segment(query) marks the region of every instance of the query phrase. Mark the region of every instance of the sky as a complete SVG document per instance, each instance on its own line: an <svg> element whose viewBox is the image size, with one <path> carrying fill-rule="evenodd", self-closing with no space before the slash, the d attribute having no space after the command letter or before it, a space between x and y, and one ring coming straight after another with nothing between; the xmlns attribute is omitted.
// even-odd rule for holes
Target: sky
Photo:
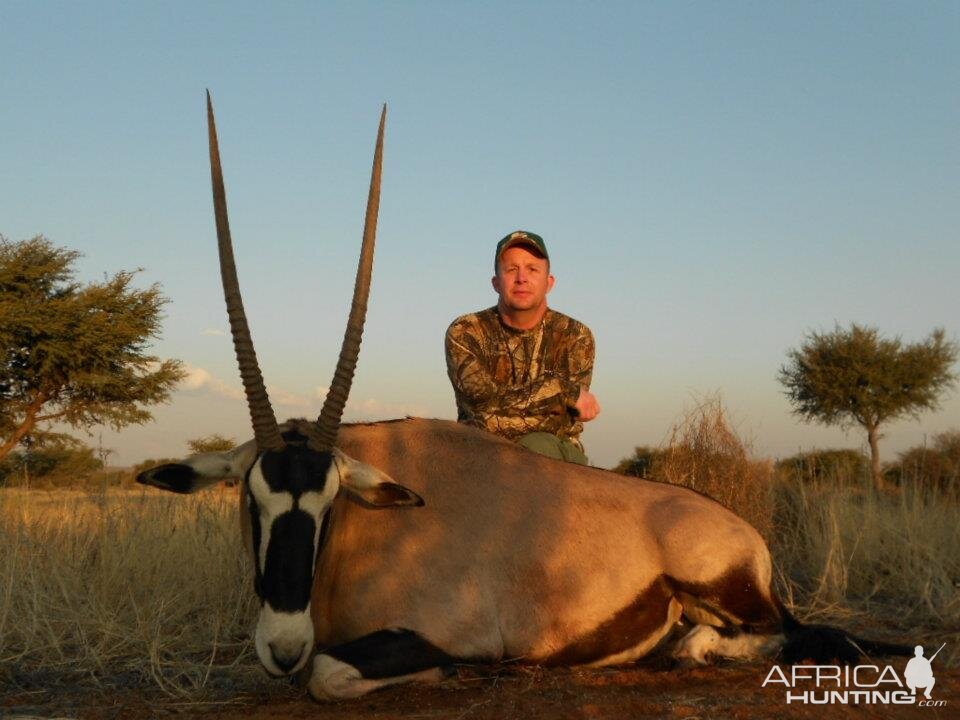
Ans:
<svg viewBox="0 0 960 720"><path fill-rule="evenodd" d="M237 2L89 3L0 1L0 234L15 241L41 234L83 254L76 277L87 282L137 267L140 287L159 283L168 299L163 330L151 352L184 361L190 375L150 424L117 432L95 429L88 441L114 450L113 465L185 454L187 439L218 433L242 440L251 436L219 285L206 141L204 90L214 97L240 283L257 351L278 417L316 416L335 364L352 289L378 117L383 102L389 105L376 262L364 340L346 421L411 416L456 417L443 354L443 332L454 317L495 304L490 282L495 242L513 229L529 229L546 238L557 282L549 304L591 326L598 343L593 388L604 410L582 436L593 464L611 466L638 446L662 444L676 421L704 398L719 394L735 427L759 455L781 457L812 448L865 446L862 433L798 422L775 376L805 334L858 322L914 343L941 326L954 341L960 336L960 142L960 4L953 2L408 2ZM953 391L937 411L887 426L883 458L960 425L960 392Z"/></svg>

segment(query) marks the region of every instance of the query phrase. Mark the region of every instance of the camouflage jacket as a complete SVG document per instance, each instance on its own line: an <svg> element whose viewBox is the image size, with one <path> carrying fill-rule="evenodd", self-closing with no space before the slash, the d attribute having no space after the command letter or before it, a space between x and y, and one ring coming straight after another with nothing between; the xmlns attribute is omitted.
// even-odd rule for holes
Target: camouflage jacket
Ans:
<svg viewBox="0 0 960 720"><path fill-rule="evenodd" d="M497 308L493 307L455 319L447 331L445 344L448 374L453 385L460 422L479 427L513 440L532 432L547 432L578 443L583 427L572 410L582 388L589 389L593 369L595 346L591 331L583 324L565 315L548 309L543 320L536 328L524 331L513 329L502 322Z"/></svg>

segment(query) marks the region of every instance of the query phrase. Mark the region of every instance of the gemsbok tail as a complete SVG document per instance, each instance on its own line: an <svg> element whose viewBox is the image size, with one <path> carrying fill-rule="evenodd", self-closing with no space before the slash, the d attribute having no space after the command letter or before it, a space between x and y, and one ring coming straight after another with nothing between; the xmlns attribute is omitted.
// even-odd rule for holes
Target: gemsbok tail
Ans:
<svg viewBox="0 0 960 720"><path fill-rule="evenodd" d="M786 641L780 651L780 659L787 664L798 664L806 660L812 660L818 664L827 664L837 660L842 664L855 664L867 657L878 655L914 656L914 648L904 645L872 640L858 637L840 628L826 625L800 623L778 599L777 604L781 614L782 626Z"/></svg>

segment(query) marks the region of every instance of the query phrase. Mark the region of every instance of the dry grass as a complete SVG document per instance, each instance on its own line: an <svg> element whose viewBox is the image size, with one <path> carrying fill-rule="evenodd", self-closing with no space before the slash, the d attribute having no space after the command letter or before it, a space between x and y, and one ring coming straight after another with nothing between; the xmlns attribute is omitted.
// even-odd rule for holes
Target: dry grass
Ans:
<svg viewBox="0 0 960 720"><path fill-rule="evenodd" d="M878 492L867 475L860 478L847 478L840 485L777 482L776 536L771 546L782 575L781 591L807 619L853 624L874 635L887 629L911 642L949 643L941 658L946 666L960 664L960 523L960 508L955 497L913 485L889 492Z"/></svg>
<svg viewBox="0 0 960 720"><path fill-rule="evenodd" d="M147 490L88 493L77 491L42 492L7 489L0 493L0 684L23 688L42 687L52 678L75 685L94 687L154 685L172 696L192 697L198 689L218 684L230 685L255 667L249 637L256 610L236 526L236 491L217 491L190 497L167 496Z"/></svg>

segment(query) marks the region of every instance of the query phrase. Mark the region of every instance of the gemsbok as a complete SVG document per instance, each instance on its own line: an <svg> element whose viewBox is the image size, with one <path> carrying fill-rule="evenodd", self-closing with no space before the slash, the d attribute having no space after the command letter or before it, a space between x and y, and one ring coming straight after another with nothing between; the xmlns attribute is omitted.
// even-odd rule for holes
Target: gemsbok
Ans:
<svg viewBox="0 0 960 720"><path fill-rule="evenodd" d="M386 106L380 120L354 296L334 378L318 420L277 423L259 369L242 304L234 261L213 110L206 94L212 182L222 279L231 329L255 437L230 452L200 454L142 472L139 482L174 492L191 493L227 478L241 478L241 527L255 567L254 590L262 603L255 631L256 652L265 669L276 677L304 671L310 693L318 699L355 697L391 683L439 678L456 661L516 660L543 665L606 665L630 662L652 651L682 619L694 627L676 645L674 655L687 662L705 662L713 656L746 657L779 652L783 660L823 656L854 660L863 652L902 652L905 648L857 639L838 629L801 625L773 594L771 555L754 527L711 499L690 490L549 459L491 434L449 421L417 419L341 425L341 419L358 357L371 276L379 199Z"/></svg>

